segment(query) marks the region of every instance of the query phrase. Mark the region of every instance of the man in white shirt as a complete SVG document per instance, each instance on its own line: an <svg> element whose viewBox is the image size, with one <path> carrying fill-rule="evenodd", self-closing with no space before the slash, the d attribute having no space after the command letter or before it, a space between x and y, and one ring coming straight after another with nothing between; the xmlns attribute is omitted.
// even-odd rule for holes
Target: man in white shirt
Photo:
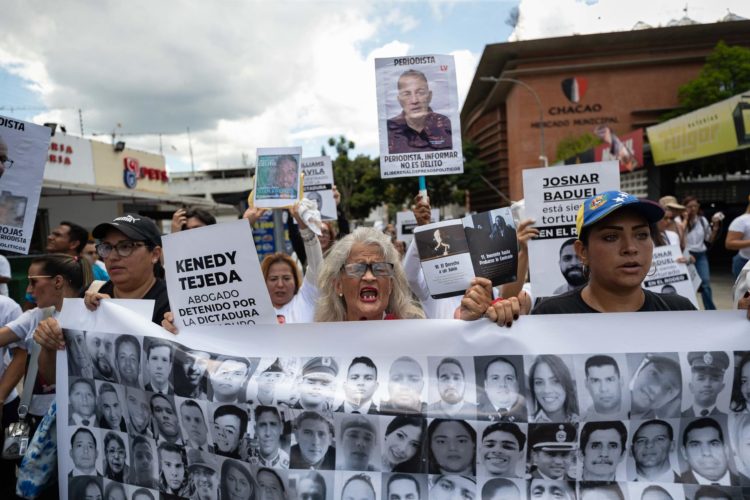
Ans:
<svg viewBox="0 0 750 500"><path fill-rule="evenodd" d="M78 476L102 476L96 469L96 460L98 456L97 444L93 432L86 428L79 428L73 434L71 438L71 443L70 456L73 462L73 467L68 475L70 478Z"/></svg>
<svg viewBox="0 0 750 500"><path fill-rule="evenodd" d="M679 482L679 477L673 470L670 463L670 455L674 450L674 432L670 424L663 420L654 419L643 422L633 434L631 446L631 451L635 464L635 476L634 481L649 482Z"/></svg>
<svg viewBox="0 0 750 500"><path fill-rule="evenodd" d="M688 484L706 484L722 486L734 486L739 485L739 478L728 469L728 451L725 446L723 431L720 424L712 417L702 417L688 423L683 432L681 452L683 457L688 464L688 468L681 476L682 482Z"/></svg>

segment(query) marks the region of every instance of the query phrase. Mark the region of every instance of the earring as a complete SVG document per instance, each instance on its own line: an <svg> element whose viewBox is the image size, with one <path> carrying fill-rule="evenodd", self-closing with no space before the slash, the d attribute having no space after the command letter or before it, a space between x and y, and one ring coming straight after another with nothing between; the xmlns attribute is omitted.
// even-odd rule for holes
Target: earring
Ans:
<svg viewBox="0 0 750 500"><path fill-rule="evenodd" d="M339 293L338 295L340 298L343 297L343 293Z"/></svg>

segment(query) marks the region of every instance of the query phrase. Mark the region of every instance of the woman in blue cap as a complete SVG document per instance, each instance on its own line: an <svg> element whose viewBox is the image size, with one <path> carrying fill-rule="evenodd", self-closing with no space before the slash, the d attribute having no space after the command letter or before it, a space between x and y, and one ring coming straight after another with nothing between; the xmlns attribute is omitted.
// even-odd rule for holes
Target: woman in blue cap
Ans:
<svg viewBox="0 0 750 500"><path fill-rule="evenodd" d="M532 310L531 314L543 314L691 310L696 309L689 300L678 295L654 293L640 286L651 266L654 244L654 237L658 232L656 225L664 216L664 210L657 204L620 191L608 191L586 199L579 209L576 221L577 237L574 247L588 277L588 284L561 295L541 300ZM508 324L512 319L506 312L507 308L500 302L488 310L489 318Z"/></svg>

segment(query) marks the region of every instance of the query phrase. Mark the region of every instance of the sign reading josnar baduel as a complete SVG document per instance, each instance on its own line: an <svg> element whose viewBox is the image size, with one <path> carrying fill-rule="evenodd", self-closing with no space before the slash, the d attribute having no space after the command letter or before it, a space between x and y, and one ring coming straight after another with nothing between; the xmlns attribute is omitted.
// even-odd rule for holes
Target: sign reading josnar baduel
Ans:
<svg viewBox="0 0 750 500"><path fill-rule="evenodd" d="M529 242L529 261L532 290L535 297L543 297L561 294L584 284L586 280L581 263L576 255L573 244L577 237L576 228L576 215L581 204L585 199L606 191L619 190L619 164L615 161L555 167L527 169L523 171L524 196L527 216L536 220L534 226L540 230L540 235Z"/></svg>
<svg viewBox="0 0 750 500"><path fill-rule="evenodd" d="M267 291L253 242L251 229L247 220L241 220L208 226L163 236L166 278L171 309L175 317L175 325L180 328L211 324L237 324L242 325L271 324L276 322L276 316Z"/></svg>
<svg viewBox="0 0 750 500"><path fill-rule="evenodd" d="M27 254L31 241L37 208L41 191L45 164L51 136L50 128L7 117L0 116L0 249L23 254Z"/></svg>
<svg viewBox="0 0 750 500"><path fill-rule="evenodd" d="M443 55L424 55L375 59L380 145L381 178L455 174L463 173L463 165L456 80L455 62L453 56Z"/></svg>

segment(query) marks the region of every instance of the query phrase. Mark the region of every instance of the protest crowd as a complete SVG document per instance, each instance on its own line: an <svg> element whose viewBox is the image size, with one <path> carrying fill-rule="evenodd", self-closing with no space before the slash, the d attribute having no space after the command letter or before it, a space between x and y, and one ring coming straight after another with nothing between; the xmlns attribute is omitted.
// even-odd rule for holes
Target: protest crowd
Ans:
<svg viewBox="0 0 750 500"><path fill-rule="evenodd" d="M476 276L461 297L433 298L425 286L415 242L404 251L394 235L365 226L351 230L347 220L323 221L317 236L300 215L300 202L288 208L300 231L295 256L279 253L266 256L260 266L279 323L409 319L453 319L463 321L491 321L508 328L523 315L692 310L694 305L679 295L654 293L641 287L655 247L673 242L683 250L682 261L695 265L702 281L700 292L705 310L713 308L706 246L721 243L716 240L722 221L716 217L706 220L695 197L687 197L681 205L674 196L664 196L658 202L640 199L621 192L609 192L600 205L584 200L577 219L577 238L572 244L579 273L575 286L558 296L535 299L528 288L528 243L539 234L532 219L520 221L517 228L518 266L515 280L494 289L489 279ZM8 296L0 296L4 317L0 340L12 357L0 379L4 398L3 427L16 420L19 400L15 387L24 375L27 356L36 342L41 348L34 392L49 392L55 383L55 354L67 344L57 320L65 298L83 297L86 307L94 312L106 299L155 299L152 321L179 336L169 304L163 269L162 235L154 221L135 213L98 224L91 233L73 222L63 222L48 235L47 254L34 258L28 270L28 299L36 306L25 311ZM71 386L70 399L81 407L72 419L84 429L73 435L73 459L77 467L70 477L96 475L91 465L97 452L86 430L98 401L110 401L115 415L106 428L126 430L117 393L108 382L97 387L82 382ZM84 338L67 343L71 358L91 356L91 362L80 360L80 367L99 380L124 383L138 378L139 347L130 348L105 338ZM176 471L162 473L159 479L130 481L143 486L143 500L150 495L148 488L162 491L166 498L203 498L200 471L216 471L216 466L191 455L195 450L165 442L158 447L159 460L177 460ZM730 223L725 245L739 252L731 264L735 276L734 305L750 314L750 293L747 288L750 265L745 255L750 247L750 204L746 213ZM255 480L241 467L234 467L228 459L221 468L222 490L244 486L261 498L285 494L262 484L260 471ZM114 433L104 441L107 478L137 477L140 458L136 456L130 466L124 463L123 441ZM212 215L200 209L179 210L173 215L172 231L190 230L217 223ZM71 488L72 498L125 498L123 487L110 485L104 492L99 481L77 482ZM8 499L15 494L17 461L2 459L2 488ZM430 200L418 194L412 207L418 226L430 224ZM564 382L568 370L554 360L540 357L531 371L551 371ZM420 420L405 416L390 432L427 432ZM266 210L251 207L242 215L252 225ZM167 379L154 375L147 390L159 394ZM394 471L409 471L398 456L387 466ZM57 487L40 485L41 496L55 497ZM568 422L580 409L567 405L561 410ZM746 414L749 402L741 397L734 403L737 410ZM40 466L27 455L21 470ZM158 342L145 349L150 360L159 349ZM398 415L398 403L381 402L381 413L391 405ZM137 437L131 439L132 453L137 453ZM98 416L104 422L112 416L106 411ZM435 420L428 431L439 432ZM541 402L540 413L551 412ZM228 492L225 498L242 498ZM266 481L273 483L271 468ZM166 399L167 411L175 411ZM155 431L144 427L144 435ZM464 432L458 427L448 433Z"/></svg>
<svg viewBox="0 0 750 500"><path fill-rule="evenodd" d="M435 72L402 69L390 58L376 61L377 70L390 76L390 94L398 103L381 128L381 176L420 176L420 188L410 206L415 228L405 242L391 223L373 228L348 220L338 208L342 200L333 180L330 157L302 158L302 148L259 148L253 190L239 220L219 223L213 213L197 207L177 209L167 235L153 219L129 212L88 228L66 219L49 233L45 252L30 259L23 305L8 297L9 263L0 257L0 333L3 442L0 475L2 497L104 500L378 500L511 500L533 498L626 500L638 496L640 500L750 498L750 349L722 345L737 335L685 334L685 345L654 352L600 332L590 350L569 352L537 326L559 321L564 335L591 334L587 325L616 318L657 331L655 316L746 328L750 319L750 209L727 224L720 212L705 216L697 197L644 199L620 190L619 161L523 170L524 200L459 219L436 220L424 176L464 172L458 120L437 112L430 84ZM733 252L731 313L698 313L700 295L703 310L717 310L708 255L714 244ZM373 327L437 342L417 353L407 339L360 352L356 334L373 341ZM282 221L285 227L274 227L276 251L259 260L253 242L267 220ZM32 228L25 197L0 223L16 227L14 237ZM343 332L322 345L337 354L309 353L300 324L314 340ZM424 56L415 60L452 69L452 56ZM263 337L290 344L263 351ZM291 245L285 253L278 238L287 232ZM455 353L439 343L459 338ZM126 165L124 182L137 174ZM47 131L28 129L48 141Z"/></svg>

